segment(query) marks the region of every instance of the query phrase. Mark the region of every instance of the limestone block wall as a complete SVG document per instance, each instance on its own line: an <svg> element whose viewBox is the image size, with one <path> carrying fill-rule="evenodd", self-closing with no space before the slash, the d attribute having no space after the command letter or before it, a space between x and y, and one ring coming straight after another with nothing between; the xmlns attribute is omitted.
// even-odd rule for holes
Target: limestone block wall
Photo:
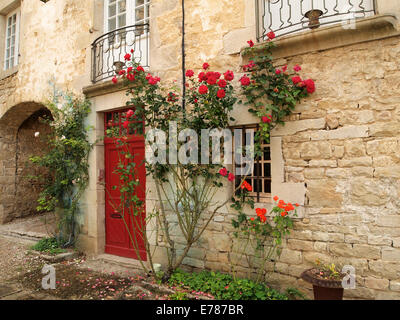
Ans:
<svg viewBox="0 0 400 320"><path fill-rule="evenodd" d="M296 64L302 65L304 75L316 80L317 92L297 107L285 127L277 128L273 133L278 152L282 152L282 164L274 164L278 171L282 169L281 188L274 189L278 195L289 195L285 200L293 201L292 185L301 186L295 196L301 198L300 218L296 219L295 229L285 243L282 255L276 265L276 272L269 277L268 282L279 287L294 286L311 289L308 284L299 279L300 272L313 265L316 259L356 267L357 289L345 291L345 297L371 299L400 299L400 185L399 128L400 112L400 90L398 61L400 53L399 36L344 46L332 46L319 52L303 51L301 55L291 54L289 58L282 58L276 61L277 66L287 64L291 67ZM186 28L187 68L197 69L205 60L217 71L234 70L240 78L240 48L246 46L246 40L253 39L254 9L248 1L225 1L209 4L192 0L186 7L188 24ZM153 58L151 69L165 79L180 79L180 4L176 1L152 1ZM236 215L228 205L219 212L200 242L193 247L185 261L186 266L228 271L234 254L232 245L233 231L230 220ZM238 124L256 122L239 105L234 112ZM221 199L230 195L231 187L227 186L220 194ZM155 205L154 194L148 197L148 208ZM268 208L272 205L260 205Z"/></svg>

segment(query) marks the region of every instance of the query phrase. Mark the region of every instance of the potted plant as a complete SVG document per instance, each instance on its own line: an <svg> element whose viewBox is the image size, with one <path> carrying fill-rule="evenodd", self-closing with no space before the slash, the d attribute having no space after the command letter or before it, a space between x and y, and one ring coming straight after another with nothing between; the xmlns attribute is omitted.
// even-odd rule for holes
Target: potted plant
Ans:
<svg viewBox="0 0 400 320"><path fill-rule="evenodd" d="M314 300L342 300L344 291L342 283L343 279L346 275L346 273L342 273L338 267L334 263L328 264L323 264L317 260L316 262L316 266L313 268L305 270L301 275L302 279L312 284L313 286Z"/></svg>

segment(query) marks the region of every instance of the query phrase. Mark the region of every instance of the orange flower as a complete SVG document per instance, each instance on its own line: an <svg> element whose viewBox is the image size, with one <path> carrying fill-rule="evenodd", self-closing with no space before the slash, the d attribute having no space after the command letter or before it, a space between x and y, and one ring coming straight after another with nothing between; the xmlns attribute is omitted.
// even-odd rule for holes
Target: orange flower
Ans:
<svg viewBox="0 0 400 320"><path fill-rule="evenodd" d="M266 215L262 215L260 216L259 216L262 223L265 223L267 219L265 216Z"/></svg>
<svg viewBox="0 0 400 320"><path fill-rule="evenodd" d="M294 205L297 207L299 207L299 204L297 203Z"/></svg>
<svg viewBox="0 0 400 320"><path fill-rule="evenodd" d="M251 192L252 190L252 188L250 184L246 181L244 181L241 186L241 189L245 189L245 188L249 191Z"/></svg>
<svg viewBox="0 0 400 320"><path fill-rule="evenodd" d="M254 221L256 219L253 217L249 219L252 221Z"/></svg>
<svg viewBox="0 0 400 320"><path fill-rule="evenodd" d="M283 217L284 217L289 213L285 212L282 212L281 215Z"/></svg>
<svg viewBox="0 0 400 320"><path fill-rule="evenodd" d="M274 199L274 201L278 201L279 197L278 199L278 196L276 196L272 199Z"/></svg>
<svg viewBox="0 0 400 320"><path fill-rule="evenodd" d="M287 210L288 212L294 210L295 209L291 203L287 203L289 204L284 208L286 212Z"/></svg>
<svg viewBox="0 0 400 320"><path fill-rule="evenodd" d="M260 209L262 208L257 208L256 210L257 216L262 217L260 216L264 216L267 212L268 211L264 208Z"/></svg>

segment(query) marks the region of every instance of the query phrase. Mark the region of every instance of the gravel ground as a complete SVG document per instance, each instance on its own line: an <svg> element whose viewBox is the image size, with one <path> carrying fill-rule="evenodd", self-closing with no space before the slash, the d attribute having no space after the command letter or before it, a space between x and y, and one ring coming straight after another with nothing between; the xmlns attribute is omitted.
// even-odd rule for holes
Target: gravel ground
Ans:
<svg viewBox="0 0 400 320"><path fill-rule="evenodd" d="M0 284L3 284L20 275L42 266L44 262L42 260L39 256L35 255L29 253L29 248L34 242L3 236L0 235Z"/></svg>

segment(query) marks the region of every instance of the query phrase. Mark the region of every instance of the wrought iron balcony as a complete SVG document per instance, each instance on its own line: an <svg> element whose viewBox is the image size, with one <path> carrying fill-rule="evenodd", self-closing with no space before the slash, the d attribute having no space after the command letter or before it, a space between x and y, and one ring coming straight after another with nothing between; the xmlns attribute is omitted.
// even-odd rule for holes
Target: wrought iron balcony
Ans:
<svg viewBox="0 0 400 320"><path fill-rule="evenodd" d="M257 38L259 42L267 39L267 33L272 30L277 37L301 31L307 29L315 29L325 25L337 23L342 23L344 28L352 29L356 28L356 23L357 19L374 15L376 12L375 0L256 0Z"/></svg>
<svg viewBox="0 0 400 320"><path fill-rule="evenodd" d="M92 69L91 80L94 83L113 77L125 66L125 61L124 57L127 53L131 54L131 50L133 49L135 61L139 62L144 67L149 67L149 24L136 25L128 26L114 30L103 35L96 39L92 44Z"/></svg>

